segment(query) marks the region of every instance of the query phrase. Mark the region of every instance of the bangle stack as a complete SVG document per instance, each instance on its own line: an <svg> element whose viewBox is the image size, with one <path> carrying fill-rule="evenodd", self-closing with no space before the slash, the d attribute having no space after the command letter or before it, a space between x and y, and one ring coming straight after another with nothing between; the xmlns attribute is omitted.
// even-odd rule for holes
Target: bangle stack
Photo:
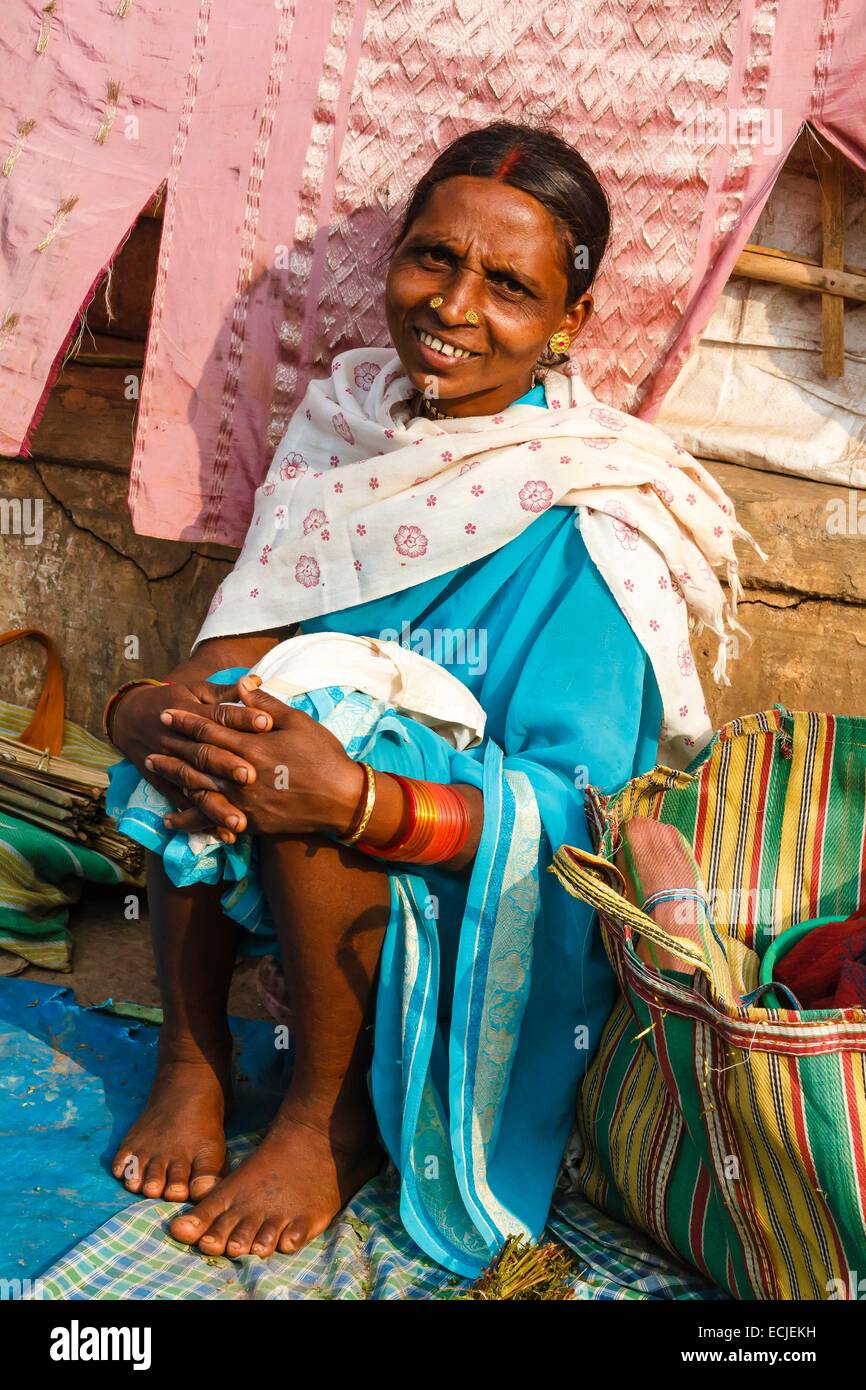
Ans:
<svg viewBox="0 0 866 1390"><path fill-rule="evenodd" d="M117 707L124 694L139 686L160 686L169 684L173 682L149 678L137 678L129 681L120 686L109 699L105 707L103 715L103 727L109 741L113 742L113 731Z"/></svg>
<svg viewBox="0 0 866 1390"><path fill-rule="evenodd" d="M378 848L364 842L361 837L371 816L375 794L375 780L372 781L373 798L370 794L370 779L373 769L369 769L367 799L359 826L350 842L370 857L422 864L444 863L454 858L466 843L471 827L468 805L462 794L449 785L406 778L390 772L403 791L406 809L397 837L386 846Z"/></svg>

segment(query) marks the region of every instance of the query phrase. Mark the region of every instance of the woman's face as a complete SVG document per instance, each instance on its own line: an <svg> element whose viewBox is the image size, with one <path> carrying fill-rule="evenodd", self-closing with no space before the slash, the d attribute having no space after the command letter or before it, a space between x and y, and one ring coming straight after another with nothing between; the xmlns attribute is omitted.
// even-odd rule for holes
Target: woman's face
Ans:
<svg viewBox="0 0 866 1390"><path fill-rule="evenodd" d="M414 386L452 415L489 414L504 408L530 388L532 372L552 333L563 328L574 339L592 312L593 300L588 293L569 306L561 237L551 213L531 195L492 179L461 175L439 183L393 255L386 282L387 321L395 348ZM478 324L467 322L466 313L475 310ZM443 303L434 309L429 301L439 295Z"/></svg>

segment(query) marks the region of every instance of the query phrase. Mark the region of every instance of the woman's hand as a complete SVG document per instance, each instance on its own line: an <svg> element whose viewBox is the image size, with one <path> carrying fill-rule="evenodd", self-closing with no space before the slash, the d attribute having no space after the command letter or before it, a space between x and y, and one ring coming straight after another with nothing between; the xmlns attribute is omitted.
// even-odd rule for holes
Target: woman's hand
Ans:
<svg viewBox="0 0 866 1390"><path fill-rule="evenodd" d="M125 694L117 707L114 723L114 745L159 792L185 808L191 804L179 795L176 785L157 776L146 764L147 755L160 750L169 730L159 717L167 706L193 711L214 710L222 701L242 699L240 685L215 684L206 680L165 685L136 687ZM245 708L237 712L242 716L236 723L237 729L253 729L256 711ZM253 691L262 682L257 675L242 678L247 684L243 689ZM230 842L236 837L228 833L221 837Z"/></svg>
<svg viewBox="0 0 866 1390"><path fill-rule="evenodd" d="M355 821L367 785L363 768L348 757L338 740L314 720L258 689L249 689L240 684L238 695L245 708L222 704L205 714L166 709L161 716L178 735L163 743L171 751L148 758L155 770L195 807L172 813L164 819L171 828L187 832L207 829L229 842L247 828L258 834L332 834L344 839ZM376 775L375 804L364 839L378 849L394 843L405 819L405 795L398 780L379 770ZM470 812L470 833L461 851L441 867L460 873L475 857L484 822L483 794L475 787L457 784Z"/></svg>
<svg viewBox="0 0 866 1390"><path fill-rule="evenodd" d="M348 834L366 784L363 770L350 758L334 735L307 715L260 691L240 690L236 698L256 702L243 708L220 704L216 708L192 712L173 704L164 706L161 717L164 726L159 745L147 758L148 772L174 788L197 810L172 814L165 821L173 830L200 830L209 822L237 835L247 829L256 834ZM265 719L265 725L257 726L256 719Z"/></svg>

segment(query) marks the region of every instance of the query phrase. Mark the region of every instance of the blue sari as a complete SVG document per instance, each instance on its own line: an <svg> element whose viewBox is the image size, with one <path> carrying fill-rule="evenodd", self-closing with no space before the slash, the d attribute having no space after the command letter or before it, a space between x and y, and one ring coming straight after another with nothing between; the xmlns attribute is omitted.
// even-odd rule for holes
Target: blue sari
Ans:
<svg viewBox="0 0 866 1390"><path fill-rule="evenodd" d="M615 982L589 908L571 898L545 869L563 841L590 849L584 814L584 787L591 783L608 792L655 765L662 703L648 658L589 556L571 509L553 507L498 551L472 564L374 601L304 622L304 632L334 631L393 638L442 663L476 695L488 717L481 746L457 753L433 731L392 711L383 711L344 741L351 754L386 772L477 787L484 793L484 828L474 863L460 874L433 867L390 866L391 910L382 950L376 1009L371 1091L382 1139L401 1176L401 1220L420 1248L454 1273L472 1277L482 1270L511 1232L539 1238L574 1115L575 1095L615 998ZM250 926L249 881L241 876L222 899L230 914ZM334 719L349 692L334 690L305 698L312 717ZM257 894L254 924L259 945L273 949L267 913L262 911L253 862L245 866ZM114 780L114 814L121 818L130 765ZM520 401L544 407L543 389L537 388ZM245 667L217 674L235 680Z"/></svg>

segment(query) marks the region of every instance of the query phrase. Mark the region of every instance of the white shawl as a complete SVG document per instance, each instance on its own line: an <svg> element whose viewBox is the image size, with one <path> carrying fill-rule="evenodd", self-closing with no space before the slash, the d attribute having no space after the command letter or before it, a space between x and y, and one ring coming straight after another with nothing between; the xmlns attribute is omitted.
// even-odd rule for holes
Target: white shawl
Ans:
<svg viewBox="0 0 866 1390"><path fill-rule="evenodd" d="M266 630L362 603L459 568L502 547L552 505L576 508L575 519L591 557L652 662L663 703L660 758L683 767L712 736L712 728L690 648L689 631L710 628L720 638L713 677L728 684L726 666L735 628L740 587L733 541L737 536L761 550L735 519L733 505L708 471L656 426L600 404L577 376L550 371L543 381L548 408L515 404L498 414L436 421L411 415L412 386L393 350L362 348L341 353L329 378L311 382L275 453L266 478L256 493L254 515L235 567L218 589L194 645L213 636ZM723 567L731 591L728 601L714 572Z"/></svg>

